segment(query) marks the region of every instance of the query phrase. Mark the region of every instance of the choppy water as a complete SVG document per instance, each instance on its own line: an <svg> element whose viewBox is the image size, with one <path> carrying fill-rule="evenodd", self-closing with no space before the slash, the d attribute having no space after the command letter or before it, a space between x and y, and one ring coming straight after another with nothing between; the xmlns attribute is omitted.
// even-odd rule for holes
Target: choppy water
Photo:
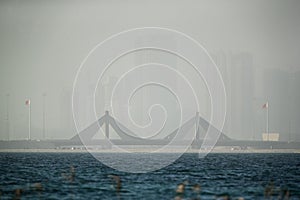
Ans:
<svg viewBox="0 0 300 200"><path fill-rule="evenodd" d="M288 188L291 195L291 199L299 199L300 193L300 154L211 154L203 159L199 159L197 154L185 154L173 164L161 170L144 174L132 174L119 172L105 166L100 163L87 153L0 153L0 186L2 199L11 199L15 196L13 191L19 188L22 189L21 199L173 199L176 195L175 191L178 183L188 180L183 199L190 199L196 196L191 187L196 183L201 184L201 199L215 199L217 194L228 193L233 198L242 196L246 199L263 199L265 187L273 180L274 185L273 192L274 199L277 199L280 189ZM114 180L107 176L111 174L117 175L121 178L122 186L121 191L117 195ZM75 172L74 181L67 180L66 176L70 175L70 166L74 166ZM40 182L42 187L32 185Z"/></svg>

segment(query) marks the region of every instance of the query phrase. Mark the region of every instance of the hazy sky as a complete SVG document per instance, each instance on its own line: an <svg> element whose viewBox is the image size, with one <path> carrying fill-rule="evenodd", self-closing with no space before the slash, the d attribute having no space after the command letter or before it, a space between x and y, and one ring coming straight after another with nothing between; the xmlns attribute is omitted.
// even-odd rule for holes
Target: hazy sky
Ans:
<svg viewBox="0 0 300 200"><path fill-rule="evenodd" d="M150 26L171 28L185 33L191 36L199 42L213 55L225 54L230 61L236 55L244 53L250 57L249 72L254 73L248 77L250 86L254 91L244 98L256 99L253 104L257 106L264 102L266 98L262 93L268 88L271 96L276 93L278 86L277 82L291 81L291 85L281 88L283 92L288 88L292 90L288 94L282 93L286 98L287 94L292 96L274 103L280 107L291 104L288 100L292 99L295 112L291 117L286 110L286 116L292 118L292 126L290 120L285 121L284 130L272 129L286 135L292 127L294 136L299 130L298 122L300 118L297 110L300 106L297 102L299 98L299 73L282 75L287 78L282 78L281 74L300 71L300 1L294 0L256 0L252 1L240 0L179 1L175 0L160 1L156 0L148 1L131 0L119 1L52 1L48 0L40 1L25 0L0 1L0 112L1 139L6 138L7 126L7 108L9 113L9 125L10 139L26 138L27 124L27 109L24 104L26 98L30 98L32 102L32 125L34 138L41 138L42 116L42 94L46 93L47 138L68 138L75 134L72 116L71 105L72 84L80 64L90 50L97 44L113 34L132 28ZM258 138L264 126L256 122L263 120L262 113L248 115L252 122L228 122L226 130L230 136L237 138L252 138L240 132L243 128L233 123L245 124L250 127L259 126L251 130ZM232 103L236 95L244 96L231 86L236 82L225 85L233 96L229 100L230 108L229 113L230 119L235 118L231 112L244 112L248 109L231 108L237 105ZM230 82L230 77L235 77L235 72L231 62L219 61L220 67L227 67L223 75L232 75L224 81ZM279 115L282 111L274 109L273 115ZM282 117L274 116L274 120L280 121ZM269 73L265 69L277 69ZM7 107L7 98L9 98L9 106ZM242 79L240 84L244 84Z"/></svg>

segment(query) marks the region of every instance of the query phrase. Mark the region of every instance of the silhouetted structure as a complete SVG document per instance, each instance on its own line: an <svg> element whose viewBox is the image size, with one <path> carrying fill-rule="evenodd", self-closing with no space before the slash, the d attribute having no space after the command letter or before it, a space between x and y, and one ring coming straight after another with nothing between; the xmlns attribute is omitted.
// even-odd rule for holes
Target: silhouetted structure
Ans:
<svg viewBox="0 0 300 200"><path fill-rule="evenodd" d="M213 135L214 133L214 137L218 137L220 142L232 141L230 138L213 126L207 121L204 118L200 117L197 111L196 115L189 120L185 122L182 126L176 129L166 137L159 139L144 139L136 136L136 134L131 131L111 116L110 116L108 111L106 111L104 116L103 116L95 122L90 125L85 129L71 139L73 141L78 141L82 140L86 144L97 144L93 142L93 138L98 131L103 125L105 128L105 137L110 140L110 128L111 126L118 135L121 138L113 140L113 143L121 145L164 145L172 141L180 129L182 133L189 131L195 126L195 137L193 145L199 147L209 127ZM181 139L180 144L185 144ZM208 140L212 138L207 137Z"/></svg>

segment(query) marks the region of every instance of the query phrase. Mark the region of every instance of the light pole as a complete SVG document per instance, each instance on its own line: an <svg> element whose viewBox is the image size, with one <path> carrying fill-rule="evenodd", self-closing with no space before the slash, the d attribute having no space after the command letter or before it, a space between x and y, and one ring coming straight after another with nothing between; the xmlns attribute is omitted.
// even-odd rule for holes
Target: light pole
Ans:
<svg viewBox="0 0 300 200"><path fill-rule="evenodd" d="M9 100L10 94L6 94L6 99L7 103L6 101L7 105L6 116L7 124L6 122L7 128L8 140L10 140L10 130L9 115Z"/></svg>
<svg viewBox="0 0 300 200"><path fill-rule="evenodd" d="M45 109L46 101L46 95L47 97L46 93L43 93L43 138L45 141L45 121L46 113Z"/></svg>
<svg viewBox="0 0 300 200"><path fill-rule="evenodd" d="M28 140L31 140L31 104L30 99L28 99L25 101L25 105L28 106Z"/></svg>
<svg viewBox="0 0 300 200"><path fill-rule="evenodd" d="M266 112L267 114L266 119L267 123L266 121L266 126L268 137L268 142L269 140L269 104L267 101Z"/></svg>

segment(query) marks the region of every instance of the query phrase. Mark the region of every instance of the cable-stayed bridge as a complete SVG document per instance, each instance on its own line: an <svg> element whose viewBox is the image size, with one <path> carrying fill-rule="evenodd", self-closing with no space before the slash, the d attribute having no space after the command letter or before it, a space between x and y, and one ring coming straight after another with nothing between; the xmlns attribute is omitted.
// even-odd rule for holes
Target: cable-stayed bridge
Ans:
<svg viewBox="0 0 300 200"><path fill-rule="evenodd" d="M183 123L182 127L179 127L172 132L166 136L160 139L146 139L138 137L137 135L123 125L110 115L108 111L106 111L104 116L99 119L90 125L72 138L71 137L71 141L82 141L86 145L94 145L101 144L101 140L97 140L93 139L94 137L101 127L103 127L105 136L108 139L114 144L119 145L165 145L173 141L176 136L179 132L185 133L194 129L194 133L193 145L199 145L202 141L209 127L212 133L216 135L213 137L217 137L219 141L225 142L226 141L231 141L231 139L213 126L208 123L204 118L200 117L198 111L195 116ZM174 144L182 145L186 145L187 142L190 142L190 140L186 140L181 136L180 140L176 140ZM112 128L119 137L119 139L110 139L110 128ZM208 141L211 138L207 138Z"/></svg>
<svg viewBox="0 0 300 200"><path fill-rule="evenodd" d="M104 115L79 133L69 139L61 140L22 140L0 141L0 149L52 149L73 148L73 147L82 149L92 147L103 149L111 148L112 144L117 145L144 146L148 145L159 146L164 146L172 142L173 145L184 146L191 145L192 148L196 149L200 149L205 141L210 141L214 140L211 144L215 146L240 147L242 149L248 148L265 149L300 149L300 142L294 141L290 142L284 141L269 141L247 140L235 140L229 137L221 131L216 128L203 118L196 112L195 116L182 124L182 125L166 136L159 139L145 139L138 136L111 116L107 110ZM176 138L177 135L186 133L187 132L191 132L193 137L192 139L186 139L183 137ZM100 130L101 127L104 132L105 139L98 139L94 137ZM111 128L117 134L118 138L111 138ZM208 129L210 129L210 135L206 134Z"/></svg>

